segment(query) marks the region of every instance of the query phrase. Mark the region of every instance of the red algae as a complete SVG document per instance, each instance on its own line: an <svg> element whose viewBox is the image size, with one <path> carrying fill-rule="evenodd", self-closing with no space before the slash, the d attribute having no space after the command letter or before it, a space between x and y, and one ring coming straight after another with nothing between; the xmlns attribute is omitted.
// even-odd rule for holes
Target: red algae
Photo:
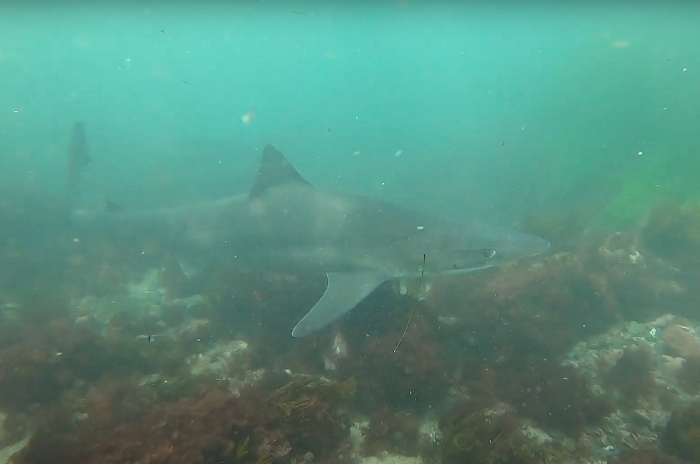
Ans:
<svg viewBox="0 0 700 464"><path fill-rule="evenodd" d="M0 351L0 407L6 411L21 411L32 405L45 404L55 399L64 391L73 387L76 380L96 378L104 369L103 363L104 345L98 334L90 328L77 326L64 320L56 319L43 324L33 323L19 324L5 334Z"/></svg>
<svg viewBox="0 0 700 464"><path fill-rule="evenodd" d="M443 351L435 326L428 321L424 315L414 315L404 335L402 331L404 326L393 324L394 330L372 337L354 337L349 339L351 356L343 361L339 372L346 377L354 376L358 384L358 405L363 411L372 412L386 406L393 410L405 410L411 412L420 412L442 400L446 396L450 386L450 374L454 369L454 363ZM401 322L405 324L406 312Z"/></svg>
<svg viewBox="0 0 700 464"><path fill-rule="evenodd" d="M292 386L285 385L270 392L258 386L242 389L240 397L215 385L201 387L196 394L173 400L162 399L147 387L124 384L119 388L106 388L101 394L94 394L83 407L86 411L77 423L72 408L57 409L41 423L25 449L12 457L15 464L45 463L50 455L52 462L70 462L74 464L114 464L128 462L174 464L255 463L304 461L311 455L324 462L346 462L348 431L344 419L324 396L324 390L303 384Z"/></svg>

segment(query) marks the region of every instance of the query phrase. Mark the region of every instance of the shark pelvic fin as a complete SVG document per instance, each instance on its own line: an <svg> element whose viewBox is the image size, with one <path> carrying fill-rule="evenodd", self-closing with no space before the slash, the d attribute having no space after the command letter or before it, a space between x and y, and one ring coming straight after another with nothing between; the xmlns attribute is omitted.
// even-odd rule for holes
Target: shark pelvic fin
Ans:
<svg viewBox="0 0 700 464"><path fill-rule="evenodd" d="M293 329L292 337L301 337L314 332L326 326L352 309L381 284L387 280L387 276L382 273L367 271L359 272L336 272L327 274L328 283L326 290L321 298Z"/></svg>
<svg viewBox="0 0 700 464"><path fill-rule="evenodd" d="M250 192L250 196L254 197L259 195L269 188L281 185L292 183L311 184L302 177L280 151L273 146L268 144L264 147L263 156L260 166L257 178Z"/></svg>

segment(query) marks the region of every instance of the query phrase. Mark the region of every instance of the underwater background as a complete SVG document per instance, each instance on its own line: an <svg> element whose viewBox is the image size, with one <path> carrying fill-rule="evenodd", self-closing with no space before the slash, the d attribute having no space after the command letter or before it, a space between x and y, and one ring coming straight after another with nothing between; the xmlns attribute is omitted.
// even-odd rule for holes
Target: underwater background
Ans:
<svg viewBox="0 0 700 464"><path fill-rule="evenodd" d="M700 6L689 2L530 3L424 2L161 2L0 4L0 397L2 458L17 463L329 463L334 462L479 463L700 463L700 242ZM264 145L274 143L306 179L322 188L376 197L454 219L480 218L551 240L552 252L525 262L435 282L427 294L403 295L387 284L329 329L304 339L292 339L288 332L324 290L324 276L273 275L233 268L217 269L193 297L155 236L144 242L94 236L76 246L66 206L66 159L71 133L76 122L83 122L91 163L81 171L81 208L100 211L109 200L125 210L179 205L248 192L255 178Z"/></svg>

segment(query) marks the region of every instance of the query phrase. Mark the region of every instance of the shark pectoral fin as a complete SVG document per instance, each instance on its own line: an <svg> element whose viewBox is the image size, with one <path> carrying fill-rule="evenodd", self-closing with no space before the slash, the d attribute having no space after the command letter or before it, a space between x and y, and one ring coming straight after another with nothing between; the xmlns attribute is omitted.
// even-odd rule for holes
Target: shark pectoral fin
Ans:
<svg viewBox="0 0 700 464"><path fill-rule="evenodd" d="M387 276L383 273L371 272L363 272L345 273L327 273L328 285L322 297L294 328L292 332L292 337L301 337L314 332L326 326L352 309L371 293L374 289L387 280Z"/></svg>

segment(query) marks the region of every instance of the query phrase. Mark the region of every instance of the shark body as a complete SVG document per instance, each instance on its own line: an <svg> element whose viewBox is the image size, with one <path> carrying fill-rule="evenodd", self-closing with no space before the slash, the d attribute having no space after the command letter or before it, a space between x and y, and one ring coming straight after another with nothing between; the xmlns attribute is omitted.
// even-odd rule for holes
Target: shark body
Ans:
<svg viewBox="0 0 700 464"><path fill-rule="evenodd" d="M549 243L542 239L518 232L479 225L466 226L430 215L409 210L382 200L333 192L315 187L305 180L275 147L266 145L257 179L249 193L202 204L162 210L137 212L74 213L74 219L80 224L112 234L146 234L171 243L175 249L186 249L214 259L234 260L242 266L272 271L325 273L328 281L324 294L294 328L291 335L299 337L318 331L353 308L385 281L406 278L426 278L487 268L543 252L549 248Z"/></svg>

